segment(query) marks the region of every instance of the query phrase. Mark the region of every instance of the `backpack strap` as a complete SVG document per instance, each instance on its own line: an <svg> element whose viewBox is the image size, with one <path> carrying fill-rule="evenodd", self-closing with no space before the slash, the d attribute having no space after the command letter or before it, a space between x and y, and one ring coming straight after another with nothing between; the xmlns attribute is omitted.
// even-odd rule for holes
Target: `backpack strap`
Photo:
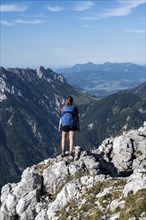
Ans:
<svg viewBox="0 0 146 220"><path fill-rule="evenodd" d="M73 115L74 117L75 113L74 111L64 111L63 114L64 114L68 113Z"/></svg>
<svg viewBox="0 0 146 220"><path fill-rule="evenodd" d="M73 107L71 111L66 110L64 109L68 106L63 106L61 110L61 114L62 116L67 113L72 114L74 117L77 113L78 115L78 110L75 106L71 106Z"/></svg>
<svg viewBox="0 0 146 220"><path fill-rule="evenodd" d="M75 106L63 106L61 110L63 114L64 113L75 113ZM70 107L71 107L71 108L70 109Z"/></svg>

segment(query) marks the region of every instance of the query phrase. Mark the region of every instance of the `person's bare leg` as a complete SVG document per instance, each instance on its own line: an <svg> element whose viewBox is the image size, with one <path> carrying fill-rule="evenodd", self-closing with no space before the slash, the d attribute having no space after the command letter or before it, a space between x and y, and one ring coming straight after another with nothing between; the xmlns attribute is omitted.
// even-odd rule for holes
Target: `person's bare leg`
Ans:
<svg viewBox="0 0 146 220"><path fill-rule="evenodd" d="M69 142L70 150L70 156L72 154L74 147L74 141L75 131L69 131L69 140L70 144Z"/></svg>
<svg viewBox="0 0 146 220"><path fill-rule="evenodd" d="M62 152L65 152L65 148L66 142L67 132L63 131L62 132L62 139L61 144ZM64 153L64 155L65 155L65 154Z"/></svg>

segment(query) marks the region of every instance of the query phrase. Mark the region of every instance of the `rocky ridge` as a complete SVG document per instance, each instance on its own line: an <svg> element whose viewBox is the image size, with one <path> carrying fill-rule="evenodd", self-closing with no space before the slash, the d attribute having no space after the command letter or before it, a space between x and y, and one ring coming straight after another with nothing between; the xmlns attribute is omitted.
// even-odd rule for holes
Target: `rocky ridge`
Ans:
<svg viewBox="0 0 146 220"><path fill-rule="evenodd" d="M68 156L68 151L63 159L60 155L55 158L49 158L36 165L29 167L22 172L21 182L4 185L1 192L0 219L3 220L58 220L62 219L73 220L93 220L97 219L120 220L146 220L146 121L143 126L136 130L132 130L124 133L117 137L112 137L103 141L99 148L93 151L85 151L78 146L75 147L74 157Z"/></svg>

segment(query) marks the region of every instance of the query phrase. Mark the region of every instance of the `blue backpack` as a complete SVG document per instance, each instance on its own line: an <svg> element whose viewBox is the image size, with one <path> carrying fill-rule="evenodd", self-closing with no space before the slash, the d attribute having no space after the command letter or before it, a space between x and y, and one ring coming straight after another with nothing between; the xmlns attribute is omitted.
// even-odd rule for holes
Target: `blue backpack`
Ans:
<svg viewBox="0 0 146 220"><path fill-rule="evenodd" d="M64 106L63 108L62 117L61 115L61 120L62 126L75 126L76 124L75 109L75 107L73 106Z"/></svg>

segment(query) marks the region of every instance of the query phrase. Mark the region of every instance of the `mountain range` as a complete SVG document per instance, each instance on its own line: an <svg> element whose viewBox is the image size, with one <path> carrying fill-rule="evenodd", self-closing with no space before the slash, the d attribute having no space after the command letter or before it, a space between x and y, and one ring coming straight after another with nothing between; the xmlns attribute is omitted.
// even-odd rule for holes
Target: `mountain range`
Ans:
<svg viewBox="0 0 146 220"><path fill-rule="evenodd" d="M74 67L58 69L55 71L61 74L66 78L68 83L82 91L85 91L91 94L95 95L99 97L107 96L108 95L125 89L129 89L135 87L146 80L146 71L145 66L141 66L136 64L130 63L112 63L108 62L101 64L95 64L91 62L89 62L85 64L76 64Z"/></svg>
<svg viewBox="0 0 146 220"><path fill-rule="evenodd" d="M61 134L57 131L59 116L59 111L64 103L65 99L68 95L72 95L74 99L74 104L78 106L80 114L81 127L81 131L76 134L75 145L84 146L85 149L90 149L97 148L105 138L119 134L124 131L133 128L137 128L141 126L146 119L146 82L133 89L123 91L113 94L101 99L98 99L87 94L78 91L67 83L66 79L60 74L58 74L48 68L40 67L37 69L29 69L11 68L5 69L1 67L0 70L0 182L1 186L8 182L15 181L19 179L22 172L25 168L49 157L52 157L60 153L60 148Z"/></svg>
<svg viewBox="0 0 146 220"><path fill-rule="evenodd" d="M77 104L79 100L84 104L90 101L89 97L75 90L72 86L68 85L62 75L54 73L51 69L45 69L41 67L36 70L30 69L9 68L9 69L0 68L0 183L3 184L9 181L16 180L20 176L21 172L24 168L42 160L43 159L53 155L60 149L60 134L57 130L59 118L59 111L63 104L65 99L68 95L72 95Z"/></svg>

